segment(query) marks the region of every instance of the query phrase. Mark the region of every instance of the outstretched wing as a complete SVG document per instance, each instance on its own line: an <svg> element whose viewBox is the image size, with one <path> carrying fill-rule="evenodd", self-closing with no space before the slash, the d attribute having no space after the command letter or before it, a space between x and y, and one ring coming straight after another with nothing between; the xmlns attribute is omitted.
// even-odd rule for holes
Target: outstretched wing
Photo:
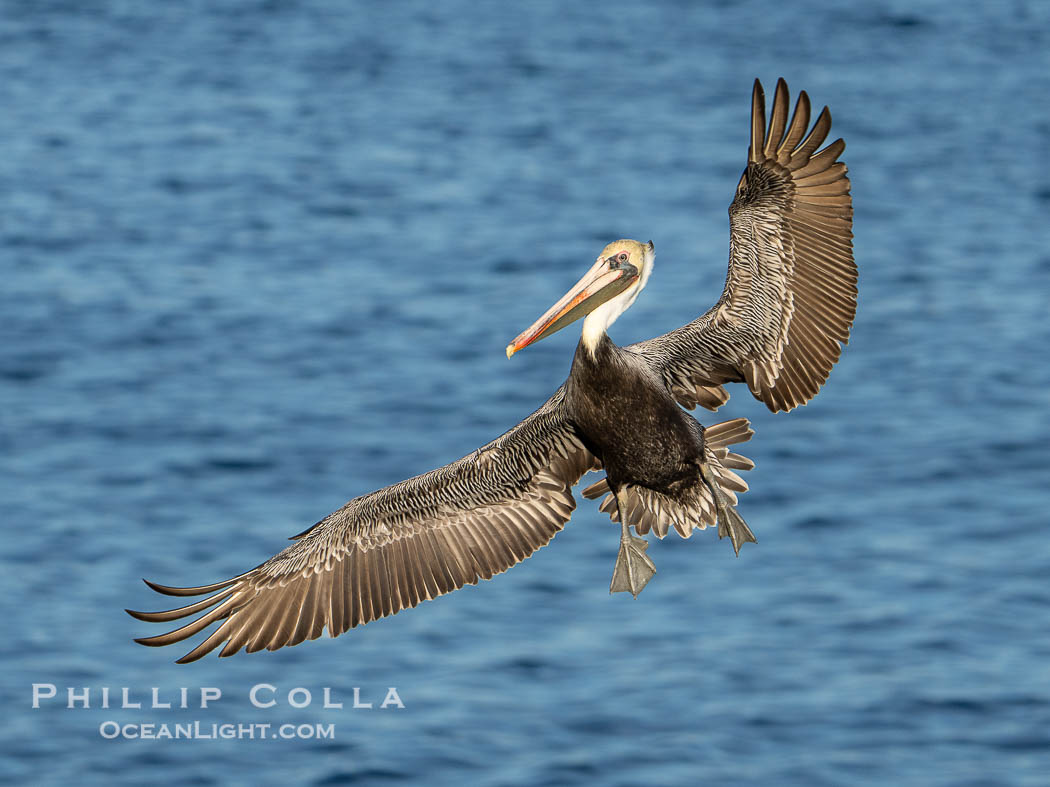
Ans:
<svg viewBox="0 0 1050 787"><path fill-rule="evenodd" d="M167 634L135 640L145 645L160 646L186 640L219 620L222 624L178 663L192 662L224 643L220 656L230 656L243 647L248 651L271 650L319 637L326 626L331 636L504 571L549 542L569 519L575 503L571 488L587 470L599 466L562 415L562 388L544 406L499 438L455 463L353 500L295 538L297 542L254 569L226 581L200 587L176 588L146 583L157 592L174 596L210 595L198 602L171 611L128 613L147 622L165 622L200 614L195 620Z"/></svg>
<svg viewBox="0 0 1050 787"><path fill-rule="evenodd" d="M811 106L805 91L800 93L790 125L788 89L783 79L777 83L768 130L765 123L765 97L757 79L753 91L751 140L747 166L729 210L731 227L729 267L724 291L718 303L699 319L668 334L631 346L661 372L672 394L687 408L699 404L713 410L729 399L722 383L746 382L753 394L773 411L790 410L816 396L847 341L856 309L857 275L852 253L852 208L846 164L836 161L846 146L841 138L817 152L831 128L831 115L825 106L807 136Z"/></svg>

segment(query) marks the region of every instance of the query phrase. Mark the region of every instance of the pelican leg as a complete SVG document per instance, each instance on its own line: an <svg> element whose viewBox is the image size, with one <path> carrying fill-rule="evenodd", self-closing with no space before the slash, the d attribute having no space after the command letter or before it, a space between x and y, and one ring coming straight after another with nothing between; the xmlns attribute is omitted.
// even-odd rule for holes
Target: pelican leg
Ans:
<svg viewBox="0 0 1050 787"><path fill-rule="evenodd" d="M617 507L622 530L620 546L610 586L610 593L629 591L636 598L656 572L655 565L645 553L649 544L646 539L630 535L629 528L623 516L617 495Z"/></svg>
<svg viewBox="0 0 1050 787"><path fill-rule="evenodd" d="M756 537L722 492L716 479L708 463L702 462L700 466L701 477L712 493L716 506L718 526L718 534L720 539L728 535L737 556L741 545L746 542L758 543Z"/></svg>

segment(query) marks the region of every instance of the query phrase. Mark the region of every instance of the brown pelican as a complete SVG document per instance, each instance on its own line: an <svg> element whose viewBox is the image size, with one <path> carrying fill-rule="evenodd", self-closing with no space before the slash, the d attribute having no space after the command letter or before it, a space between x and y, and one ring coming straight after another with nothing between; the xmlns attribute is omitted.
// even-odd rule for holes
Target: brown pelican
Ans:
<svg viewBox="0 0 1050 787"><path fill-rule="evenodd" d="M832 126L826 107L809 130L810 102L802 91L790 121L787 85L778 81L767 128L763 90L756 79L753 91L748 161L729 211L731 228L729 268L723 294L714 307L693 322L657 338L620 348L605 331L638 297L653 270L654 246L624 239L607 245L589 271L566 295L507 347L507 356L585 317L568 380L532 415L494 441L451 464L353 500L296 537L293 545L248 572L215 584L181 589L146 582L162 595L207 597L172 611L129 613L146 622L167 622L199 614L190 624L137 642L155 647L185 640L219 621L218 627L178 662L193 661L223 644L220 656L284 647L319 637L326 627L331 636L504 571L549 542L569 519L575 503L571 490L587 470L604 469L605 478L582 492L588 499L606 495L600 507L621 525L621 541L610 590L638 594L655 571L641 536L652 530L662 538L671 526L683 537L717 523L719 537L729 536L735 551L755 537L735 509L737 494L748 487L735 472L754 465L728 448L752 437L746 418L703 427L681 408L717 408L728 399L725 383L742 382L774 412L789 410L815 397L848 339L856 304L856 270L852 257L852 209L841 138L817 152Z"/></svg>

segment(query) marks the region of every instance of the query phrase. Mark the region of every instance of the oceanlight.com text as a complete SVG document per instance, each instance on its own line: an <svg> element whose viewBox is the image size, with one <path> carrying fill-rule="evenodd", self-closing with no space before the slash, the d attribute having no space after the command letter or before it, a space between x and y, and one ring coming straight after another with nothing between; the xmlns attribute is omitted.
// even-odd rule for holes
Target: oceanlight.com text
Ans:
<svg viewBox="0 0 1050 787"><path fill-rule="evenodd" d="M121 723L110 720L99 724L99 735L105 739L182 740L236 739L241 740L283 740L335 739L335 725L331 723L296 724L248 723L203 723L199 721L180 723Z"/></svg>

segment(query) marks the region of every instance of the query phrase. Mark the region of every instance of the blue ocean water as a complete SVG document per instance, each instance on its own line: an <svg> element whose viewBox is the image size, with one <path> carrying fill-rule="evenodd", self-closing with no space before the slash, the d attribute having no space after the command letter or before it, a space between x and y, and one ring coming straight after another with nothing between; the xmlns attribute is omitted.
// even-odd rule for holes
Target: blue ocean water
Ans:
<svg viewBox="0 0 1050 787"><path fill-rule="evenodd" d="M0 751L11 782L106 784L346 783L513 784L1045 784L1050 765L1050 550L1047 539L1050 242L1050 13L1042 3L881 2L832 10L820 3L374 4L251 1L219 3L3 3L0 15L0 487L5 533L0 559L4 620ZM618 531L587 502L551 545L505 575L347 634L281 651L174 666L182 651L139 648L131 639L160 631L122 613L164 604L138 578L185 585L216 581L256 565L347 499L455 459L502 432L541 403L568 373L575 329L506 360L502 348L574 282L606 242L622 236L655 240L658 266L644 294L611 332L623 344L687 323L717 299L725 273L728 204L746 157L750 84L757 75L771 92L777 76L831 107L853 183L860 305L851 343L822 393L805 409L773 417L741 387L710 422L746 415L758 432L744 452L757 462L740 508L760 539L737 558L709 532L650 546L659 574L637 600L607 593ZM104 725L332 724L334 738L105 739ZM102 687L128 692L143 708L100 708ZM91 709L65 708L68 688L89 689ZM33 684L54 684L57 697L32 708ZM164 703L188 695L190 709L150 708L152 687ZM200 688L219 688L223 698L200 710ZM289 690L309 690L309 706L291 707ZM249 693L260 689L277 707L255 708ZM404 707L378 708L393 686ZM322 707L324 688L343 709Z"/></svg>

